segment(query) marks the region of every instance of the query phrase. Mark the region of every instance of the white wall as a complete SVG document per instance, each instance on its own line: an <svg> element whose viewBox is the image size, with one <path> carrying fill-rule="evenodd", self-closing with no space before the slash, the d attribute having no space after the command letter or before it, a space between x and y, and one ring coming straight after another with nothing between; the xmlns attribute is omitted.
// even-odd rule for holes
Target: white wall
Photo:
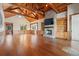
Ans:
<svg viewBox="0 0 79 59"><path fill-rule="evenodd" d="M53 10L49 10L49 11L45 13L45 19L52 18L54 18L55 14L56 14Z"/></svg>
<svg viewBox="0 0 79 59"><path fill-rule="evenodd" d="M4 29L4 13L3 12L2 4L0 3L0 12L1 12L1 15L0 15L1 17L0 18L2 20L2 26L0 27L0 45L2 45L4 43L4 30L6 30ZM2 19L1 18L2 17ZM2 16L1 16L2 15Z"/></svg>
<svg viewBox="0 0 79 59"><path fill-rule="evenodd" d="M68 19L68 31L70 31L70 27L69 23L70 25L69 19L70 21L70 15L72 14L79 13L79 4L75 3L77 4L72 4L68 5L68 9L67 7L68 11L67 10Z"/></svg>
<svg viewBox="0 0 79 59"><path fill-rule="evenodd" d="M68 16L67 15L67 11L59 13L58 13L56 18L60 18Z"/></svg>
<svg viewBox="0 0 79 59"><path fill-rule="evenodd" d="M13 30L20 30L20 26L27 25L28 27L27 26L28 31L30 28L30 23L22 16L18 15L11 17L5 19L5 22L8 22L13 23Z"/></svg>
<svg viewBox="0 0 79 59"><path fill-rule="evenodd" d="M0 4L0 14L2 15L0 15L2 18L3 19L0 18L2 21L2 27L0 27L0 32L4 31L4 15L3 11L2 4Z"/></svg>
<svg viewBox="0 0 79 59"><path fill-rule="evenodd" d="M70 15L75 13L79 13L79 4L75 3L77 4L70 4L68 7L68 14Z"/></svg>

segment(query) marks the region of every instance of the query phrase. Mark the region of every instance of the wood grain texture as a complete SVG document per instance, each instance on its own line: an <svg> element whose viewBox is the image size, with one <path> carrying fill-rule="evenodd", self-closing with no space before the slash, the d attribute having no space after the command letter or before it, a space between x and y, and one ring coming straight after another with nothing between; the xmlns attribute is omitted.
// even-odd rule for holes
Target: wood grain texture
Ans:
<svg viewBox="0 0 79 59"><path fill-rule="evenodd" d="M66 56L71 54L67 53L64 51L63 50L64 47L70 47L71 45L70 46L70 41L65 40L61 39L53 39L47 38L42 35L39 33L40 34L36 34L26 33L28 32L22 33L18 32L17 34L15 33L12 35L6 35L4 44L2 45L0 45L0 55L7 56ZM7 43L8 42L10 43Z"/></svg>
<svg viewBox="0 0 79 59"><path fill-rule="evenodd" d="M59 38L68 39L68 35L67 28L67 17L61 17L63 18L58 18L57 21L57 26L56 37Z"/></svg>
<svg viewBox="0 0 79 59"><path fill-rule="evenodd" d="M50 10L52 10L56 12L56 13L60 13L66 11L67 11L67 5L69 4L65 3L12 3L11 5L13 6L10 6L5 9L4 10L4 12L9 12L15 14L17 14L25 16L26 19L31 22L42 19L45 17L45 13ZM5 8L5 6L3 6L4 8ZM6 18L6 13L5 16ZM4 5L5 5L5 4L4 3ZM29 7L30 7L30 8L29 9ZM8 16L7 15L7 17L8 17Z"/></svg>

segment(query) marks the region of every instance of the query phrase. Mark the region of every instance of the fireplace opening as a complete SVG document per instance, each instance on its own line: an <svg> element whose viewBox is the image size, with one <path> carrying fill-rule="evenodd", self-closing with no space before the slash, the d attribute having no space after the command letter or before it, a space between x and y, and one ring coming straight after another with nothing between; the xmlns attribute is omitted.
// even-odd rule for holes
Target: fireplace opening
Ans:
<svg viewBox="0 0 79 59"><path fill-rule="evenodd" d="M52 30L47 30L47 35L52 35Z"/></svg>

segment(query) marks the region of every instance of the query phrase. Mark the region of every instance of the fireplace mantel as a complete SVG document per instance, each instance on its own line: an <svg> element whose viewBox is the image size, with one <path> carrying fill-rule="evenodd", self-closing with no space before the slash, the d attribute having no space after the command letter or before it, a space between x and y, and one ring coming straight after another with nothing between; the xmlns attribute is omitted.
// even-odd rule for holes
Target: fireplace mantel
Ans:
<svg viewBox="0 0 79 59"><path fill-rule="evenodd" d="M50 28L53 28L55 26L53 25L46 25L43 27L48 28L46 27Z"/></svg>

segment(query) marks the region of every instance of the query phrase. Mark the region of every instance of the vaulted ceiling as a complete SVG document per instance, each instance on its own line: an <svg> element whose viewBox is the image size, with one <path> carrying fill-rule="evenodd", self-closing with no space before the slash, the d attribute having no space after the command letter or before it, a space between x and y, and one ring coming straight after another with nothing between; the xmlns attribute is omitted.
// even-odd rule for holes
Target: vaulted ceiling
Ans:
<svg viewBox="0 0 79 59"><path fill-rule="evenodd" d="M8 4L3 4L4 11L5 17L9 17L13 16L17 14L25 16L26 19L31 22L37 20L44 18L45 14L45 12L49 11L47 10L52 10L56 12L57 13L64 12L62 11L67 11L67 5L69 4L63 3L12 3L10 4L6 5Z"/></svg>

